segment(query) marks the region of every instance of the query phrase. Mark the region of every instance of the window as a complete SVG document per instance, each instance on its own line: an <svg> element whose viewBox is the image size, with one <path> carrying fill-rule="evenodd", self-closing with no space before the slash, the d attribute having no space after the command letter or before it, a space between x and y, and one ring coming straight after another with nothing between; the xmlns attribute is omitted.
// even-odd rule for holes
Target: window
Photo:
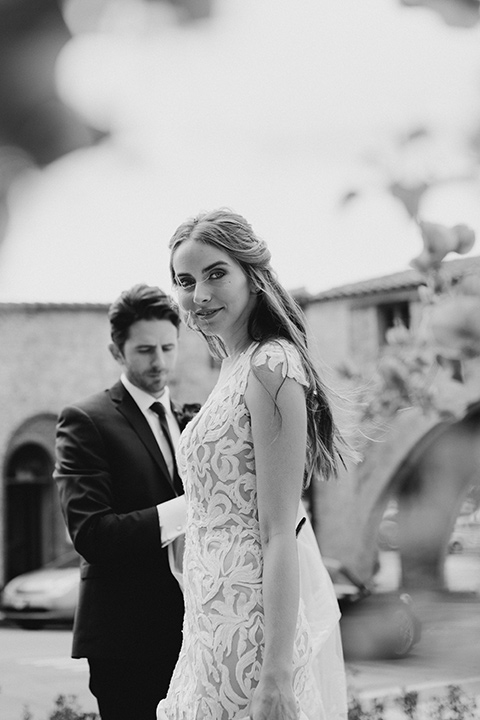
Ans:
<svg viewBox="0 0 480 720"><path fill-rule="evenodd" d="M377 305L379 338L379 344L383 346L386 342L386 336L388 330L399 325L409 328L410 324L410 303L407 301L398 301L400 302L386 303Z"/></svg>

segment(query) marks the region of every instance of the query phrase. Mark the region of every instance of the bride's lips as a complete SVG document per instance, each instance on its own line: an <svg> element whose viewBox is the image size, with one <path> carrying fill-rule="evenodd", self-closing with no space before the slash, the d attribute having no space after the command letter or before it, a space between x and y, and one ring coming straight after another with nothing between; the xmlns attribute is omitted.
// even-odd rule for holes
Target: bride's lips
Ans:
<svg viewBox="0 0 480 720"><path fill-rule="evenodd" d="M196 311L196 313L195 314L197 318L202 319L208 320L212 318L218 314L221 310L223 308L215 308L217 309L213 309L205 310L207 309Z"/></svg>

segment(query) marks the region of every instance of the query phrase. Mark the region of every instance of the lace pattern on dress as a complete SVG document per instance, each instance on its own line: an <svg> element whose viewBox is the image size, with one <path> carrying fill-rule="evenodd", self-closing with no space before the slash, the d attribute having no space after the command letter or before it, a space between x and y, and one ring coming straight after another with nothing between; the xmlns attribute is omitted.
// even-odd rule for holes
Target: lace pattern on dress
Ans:
<svg viewBox="0 0 480 720"><path fill-rule="evenodd" d="M275 341L271 341L259 347L254 353L252 357L252 366L261 366L266 365L270 371L274 371L279 364L280 366L282 378L288 377L294 379L305 387L309 384L298 352L292 345L285 340L280 339Z"/></svg>

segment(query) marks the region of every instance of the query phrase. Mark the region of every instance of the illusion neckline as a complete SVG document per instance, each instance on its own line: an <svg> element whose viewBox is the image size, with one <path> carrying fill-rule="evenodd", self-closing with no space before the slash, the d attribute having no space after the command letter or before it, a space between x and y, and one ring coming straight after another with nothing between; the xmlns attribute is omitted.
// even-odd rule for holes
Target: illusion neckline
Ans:
<svg viewBox="0 0 480 720"><path fill-rule="evenodd" d="M236 352L232 355L228 355L221 363L226 363L231 366L242 356L246 354L252 347L254 345L258 345L258 341L251 340L240 352Z"/></svg>
<svg viewBox="0 0 480 720"><path fill-rule="evenodd" d="M220 372L218 380L221 381L230 376L231 372L236 368L239 361L250 352L253 347L258 345L258 341L251 341L243 350L231 356L228 356L222 360Z"/></svg>

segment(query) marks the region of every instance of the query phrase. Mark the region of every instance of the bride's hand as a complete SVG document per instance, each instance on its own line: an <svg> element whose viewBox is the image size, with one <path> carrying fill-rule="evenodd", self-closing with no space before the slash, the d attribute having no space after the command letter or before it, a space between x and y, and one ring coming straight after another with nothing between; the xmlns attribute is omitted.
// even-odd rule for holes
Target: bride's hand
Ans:
<svg viewBox="0 0 480 720"><path fill-rule="evenodd" d="M249 709L249 716L250 720L298 720L297 705L290 682L281 683L273 680L261 680L252 697Z"/></svg>

